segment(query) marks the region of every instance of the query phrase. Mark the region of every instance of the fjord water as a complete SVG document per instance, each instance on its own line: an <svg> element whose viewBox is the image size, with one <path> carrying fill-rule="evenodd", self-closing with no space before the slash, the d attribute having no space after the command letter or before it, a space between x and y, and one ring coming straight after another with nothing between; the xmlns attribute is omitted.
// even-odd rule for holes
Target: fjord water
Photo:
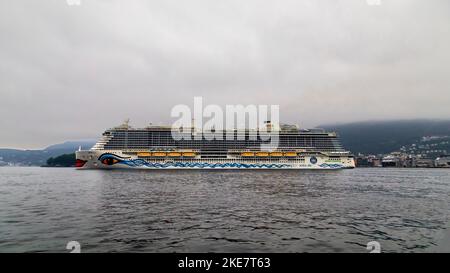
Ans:
<svg viewBox="0 0 450 273"><path fill-rule="evenodd" d="M337 171L167 171L108 171L94 170L78 171L68 168L6 168L0 168L0 252L68 252L65 245L70 241L79 241L82 252L368 252L365 247L369 241L379 241L382 252L432 252L450 248L446 232L450 219L450 169L360 169Z"/></svg>

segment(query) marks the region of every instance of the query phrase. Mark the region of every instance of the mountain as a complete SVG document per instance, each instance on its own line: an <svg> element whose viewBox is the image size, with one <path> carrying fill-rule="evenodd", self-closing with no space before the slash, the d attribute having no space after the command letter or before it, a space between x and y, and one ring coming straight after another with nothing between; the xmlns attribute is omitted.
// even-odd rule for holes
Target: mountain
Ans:
<svg viewBox="0 0 450 273"><path fill-rule="evenodd" d="M328 125L319 126L327 130L334 131L338 133L345 148L356 154L360 153L367 154L384 154L396 151L400 151L403 147L407 147L421 142L423 137L437 136L441 137L450 136L450 120L403 120L398 121L374 121L350 123L346 124Z"/></svg>
<svg viewBox="0 0 450 273"><path fill-rule="evenodd" d="M75 167L76 157L75 153L70 153L72 154L65 154L58 156L54 158L52 157L47 160L47 165L46 163L45 167Z"/></svg>
<svg viewBox="0 0 450 273"><path fill-rule="evenodd" d="M46 151L50 151L61 150L72 151L72 152L76 150L80 147L83 149L88 149L92 147L95 143L97 141L93 140L81 140L79 141L67 141L63 143L59 144L52 145L45 148Z"/></svg>
<svg viewBox="0 0 450 273"><path fill-rule="evenodd" d="M69 154L73 153L78 150L80 146L84 149L89 149L95 144L95 140L83 140L79 141L71 141L65 142L60 144L52 145L42 150L29 150L7 149L0 149L0 165L5 165L34 166L40 166L45 165L48 159L52 157L57 157L64 154Z"/></svg>

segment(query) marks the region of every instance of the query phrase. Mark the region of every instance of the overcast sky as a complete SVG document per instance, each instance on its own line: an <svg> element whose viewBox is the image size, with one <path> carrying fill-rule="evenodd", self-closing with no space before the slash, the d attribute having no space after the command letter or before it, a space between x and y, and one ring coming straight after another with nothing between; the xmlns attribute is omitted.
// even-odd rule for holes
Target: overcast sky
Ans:
<svg viewBox="0 0 450 273"><path fill-rule="evenodd" d="M38 148L67 140L98 137L105 129L121 123L128 116L137 127L150 123L171 122L170 113L173 106L180 103L192 105L194 96L203 96L206 104L280 104L280 120L306 127L327 123L380 119L435 118L450 118L450 0L381 0L381 5L369 5L366 0L279 0L195 1L81 0L81 6L69 6L65 0L0 0L0 147Z"/></svg>

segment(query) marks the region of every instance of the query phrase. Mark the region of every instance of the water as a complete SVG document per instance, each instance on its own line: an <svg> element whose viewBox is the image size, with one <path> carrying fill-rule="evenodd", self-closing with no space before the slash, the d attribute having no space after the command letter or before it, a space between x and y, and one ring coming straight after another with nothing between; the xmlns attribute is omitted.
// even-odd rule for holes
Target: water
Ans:
<svg viewBox="0 0 450 273"><path fill-rule="evenodd" d="M383 252L430 252L450 247L446 231L450 221L450 169L361 169L338 171L105 171L79 171L61 168L0 168L0 252L69 252L65 248L68 241L79 241L83 252L367 252L366 246L369 241L379 241Z"/></svg>

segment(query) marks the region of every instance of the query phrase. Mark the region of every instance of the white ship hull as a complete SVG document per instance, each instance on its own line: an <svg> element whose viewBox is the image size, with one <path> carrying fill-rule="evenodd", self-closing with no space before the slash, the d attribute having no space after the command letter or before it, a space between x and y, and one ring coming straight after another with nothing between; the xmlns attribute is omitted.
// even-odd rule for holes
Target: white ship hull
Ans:
<svg viewBox="0 0 450 273"><path fill-rule="evenodd" d="M189 169L222 170L235 170L264 169L268 170L287 169L310 170L336 170L354 168L355 165L353 157L344 156L337 160L333 160L325 155L321 155L305 156L300 159L289 160L287 159L239 159L234 158L222 159L204 159L200 158L184 159L172 159L168 158L162 159L145 159L125 154L120 151L96 150L90 150L88 151L78 151L76 154L78 169L145 169L150 170L163 169L182 170Z"/></svg>

